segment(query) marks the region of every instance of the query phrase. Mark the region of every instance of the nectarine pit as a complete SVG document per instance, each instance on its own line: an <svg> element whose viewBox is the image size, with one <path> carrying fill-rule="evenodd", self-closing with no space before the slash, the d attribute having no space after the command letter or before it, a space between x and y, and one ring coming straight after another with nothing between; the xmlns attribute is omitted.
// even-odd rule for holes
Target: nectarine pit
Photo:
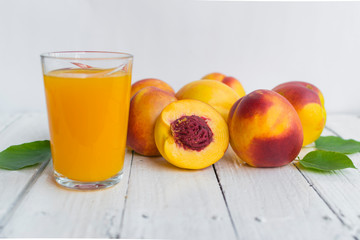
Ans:
<svg viewBox="0 0 360 240"><path fill-rule="evenodd" d="M201 151L211 143L213 139L213 133L207 123L205 118L200 117L195 115L189 116L183 116L177 119L170 124L170 128L176 144L182 147L187 150L188 149L192 150Z"/></svg>

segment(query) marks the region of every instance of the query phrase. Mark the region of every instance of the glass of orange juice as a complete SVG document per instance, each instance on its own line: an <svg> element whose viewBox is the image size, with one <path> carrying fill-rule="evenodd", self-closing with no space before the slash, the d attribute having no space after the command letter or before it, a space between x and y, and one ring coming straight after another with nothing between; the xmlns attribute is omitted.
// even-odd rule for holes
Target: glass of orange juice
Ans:
<svg viewBox="0 0 360 240"><path fill-rule="evenodd" d="M112 186L120 181L124 162L130 96L132 63L133 58L130 54L114 52L82 51L84 52L69 51L46 53L41 55L50 134L50 139L55 181L65 187L75 189L98 189Z"/></svg>

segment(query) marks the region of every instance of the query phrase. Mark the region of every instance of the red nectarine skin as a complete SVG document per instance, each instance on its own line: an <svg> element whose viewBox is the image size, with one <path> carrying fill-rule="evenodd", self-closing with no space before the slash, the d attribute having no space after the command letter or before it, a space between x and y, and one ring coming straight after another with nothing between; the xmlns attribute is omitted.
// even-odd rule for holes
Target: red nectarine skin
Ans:
<svg viewBox="0 0 360 240"><path fill-rule="evenodd" d="M246 95L246 93L240 81L233 77L226 77L222 80L222 84L223 83L234 89L238 94L241 97Z"/></svg>
<svg viewBox="0 0 360 240"><path fill-rule="evenodd" d="M279 85L274 88L273 90L278 92L278 90L276 89L282 90L288 88L292 88L294 85L299 86L303 86L303 87L308 89L312 91L317 94L320 99L321 105L324 109L324 98L321 92L317 87L312 84L306 82L298 81L290 81L292 82L287 82ZM303 91L301 92L305 92L307 91ZM283 95L282 92L281 94Z"/></svg>
<svg viewBox="0 0 360 240"><path fill-rule="evenodd" d="M271 139L253 138L251 146L249 152L253 153L252 156L254 166L269 167L273 167L285 165L289 163L289 159L295 159L299 152L299 146L302 146L303 139L298 137L297 131L299 131L298 126L293 125L284 135L278 135L275 140L273 136Z"/></svg>
<svg viewBox="0 0 360 240"><path fill-rule="evenodd" d="M322 93L321 92L317 87L312 84L306 83L308 82L298 81L292 81L288 82L278 85L278 87L282 87L288 85L300 85L305 87L318 93Z"/></svg>
<svg viewBox="0 0 360 240"><path fill-rule="evenodd" d="M235 112L237 108L241 101L242 101L243 97L241 98L235 102L229 112L228 119L227 123L230 129L231 121L232 123L231 119L232 119Z"/></svg>
<svg viewBox="0 0 360 240"><path fill-rule="evenodd" d="M222 81L224 83L228 85L228 83L232 83L232 81L239 81L235 78L230 76L225 77Z"/></svg>
<svg viewBox="0 0 360 240"><path fill-rule="evenodd" d="M183 116L177 119L170 124L170 128L173 135L176 143L180 146L187 150L188 149L200 151L206 147L212 142L213 138L213 134L211 130L206 122L206 119L199 117L195 115L189 116Z"/></svg>
<svg viewBox="0 0 360 240"><path fill-rule="evenodd" d="M320 99L316 92L303 91L302 88L306 88L305 86L299 85L295 85L290 88L288 87L279 85L272 90L275 91L282 95L286 95L288 100L295 108L304 106L309 103L317 103L321 105Z"/></svg>
<svg viewBox="0 0 360 240"><path fill-rule="evenodd" d="M266 112L268 108L272 106L272 102L264 100L267 97L262 94L251 94L253 95L249 95L246 99L246 104L240 105L240 107L236 110L241 112L241 116L244 118L250 118L257 114L261 114Z"/></svg>

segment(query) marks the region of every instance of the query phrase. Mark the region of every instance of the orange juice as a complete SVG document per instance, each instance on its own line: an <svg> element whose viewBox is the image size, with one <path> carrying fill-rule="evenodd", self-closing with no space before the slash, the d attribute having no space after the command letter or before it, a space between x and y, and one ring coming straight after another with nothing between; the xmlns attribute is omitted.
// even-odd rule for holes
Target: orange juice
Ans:
<svg viewBox="0 0 360 240"><path fill-rule="evenodd" d="M62 69L49 72L44 75L44 80L48 114L53 162L55 172L69 179L85 182L103 181L114 176L122 170L123 166L126 142L128 116L131 81L131 73L120 71L112 74L112 69L90 69Z"/></svg>

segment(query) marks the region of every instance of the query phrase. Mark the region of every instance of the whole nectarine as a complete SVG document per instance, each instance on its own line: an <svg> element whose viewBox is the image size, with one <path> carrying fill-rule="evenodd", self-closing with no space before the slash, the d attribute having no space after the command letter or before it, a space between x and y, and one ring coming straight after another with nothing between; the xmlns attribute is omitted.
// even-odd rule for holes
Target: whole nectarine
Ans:
<svg viewBox="0 0 360 240"><path fill-rule="evenodd" d="M129 147L136 152L143 155L148 156L155 156L160 155L155 143L154 134L154 128L157 117L158 117L163 109L170 103L177 100L173 94L155 87L147 87L138 91L130 101L129 120L128 124L127 145Z"/></svg>
<svg viewBox="0 0 360 240"><path fill-rule="evenodd" d="M312 84L304 82L296 81L288 82L279 85L272 89L277 92L286 98L293 106L297 112L300 118L302 125L304 135L304 139L303 146L307 145L313 142L319 138L325 126L326 120L326 111L324 105L324 98L322 94L318 88Z"/></svg>
<svg viewBox="0 0 360 240"><path fill-rule="evenodd" d="M211 80L197 80L199 81L194 81L187 84L180 89L176 94L177 99L195 99L206 103L210 105L216 109L226 121L228 116L229 111L231 107L240 97L234 90L223 83Z"/></svg>
<svg viewBox="0 0 360 240"><path fill-rule="evenodd" d="M228 122L230 137L230 143L234 151L242 160L255 167L276 167L288 164L295 159L301 150L303 139L303 134L300 119L292 105L283 97L279 94L273 91L267 90L257 90L236 101L230 111Z"/></svg>

